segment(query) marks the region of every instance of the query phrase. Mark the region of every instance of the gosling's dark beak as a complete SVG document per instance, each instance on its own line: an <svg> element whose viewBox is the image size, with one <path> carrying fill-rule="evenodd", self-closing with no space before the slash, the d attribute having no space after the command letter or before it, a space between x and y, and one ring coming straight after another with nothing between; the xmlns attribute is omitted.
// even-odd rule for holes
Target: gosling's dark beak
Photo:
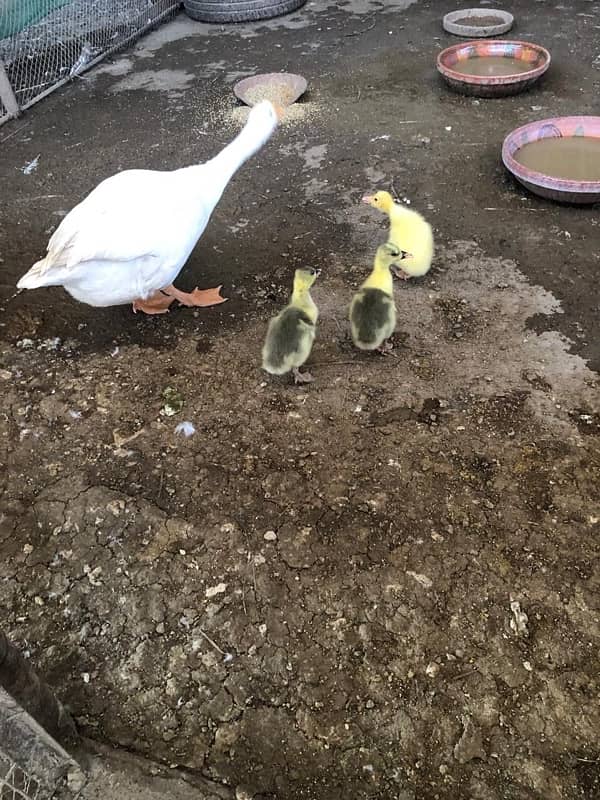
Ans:
<svg viewBox="0 0 600 800"><path fill-rule="evenodd" d="M321 269L315 269L314 272L315 277L319 277L322 271Z"/></svg>
<svg viewBox="0 0 600 800"><path fill-rule="evenodd" d="M400 260L410 259L414 256L410 253L403 251L401 251L400 258Z"/></svg>

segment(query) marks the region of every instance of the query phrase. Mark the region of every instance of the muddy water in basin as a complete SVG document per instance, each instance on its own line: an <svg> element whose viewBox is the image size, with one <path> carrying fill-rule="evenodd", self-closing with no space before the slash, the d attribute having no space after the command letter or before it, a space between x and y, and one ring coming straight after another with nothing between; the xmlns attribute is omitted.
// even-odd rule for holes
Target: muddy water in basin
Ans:
<svg viewBox="0 0 600 800"><path fill-rule="evenodd" d="M546 138L525 145L514 154L515 160L524 166L535 171L561 179L581 181L600 181L600 139L580 136L560 138Z"/></svg>
<svg viewBox="0 0 600 800"><path fill-rule="evenodd" d="M534 68L534 65L521 60L510 57L496 56L482 56L471 58L458 62L451 67L455 72L466 75L479 76L505 76L527 72Z"/></svg>

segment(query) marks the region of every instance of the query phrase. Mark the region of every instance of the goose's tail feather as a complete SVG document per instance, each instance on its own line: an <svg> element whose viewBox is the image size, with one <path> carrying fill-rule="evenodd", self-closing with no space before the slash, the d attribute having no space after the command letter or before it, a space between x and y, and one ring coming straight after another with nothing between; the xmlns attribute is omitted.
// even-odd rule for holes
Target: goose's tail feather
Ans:
<svg viewBox="0 0 600 800"><path fill-rule="evenodd" d="M49 270L49 256L42 259L32 266L28 272L23 275L17 284L17 288L22 289L31 289L48 286L56 285L60 285L60 277L55 270Z"/></svg>

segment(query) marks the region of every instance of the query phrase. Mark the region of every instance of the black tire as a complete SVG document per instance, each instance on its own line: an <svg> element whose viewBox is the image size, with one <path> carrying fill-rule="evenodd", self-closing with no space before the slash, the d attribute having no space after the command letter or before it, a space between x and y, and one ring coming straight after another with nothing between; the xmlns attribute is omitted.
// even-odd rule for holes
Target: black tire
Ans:
<svg viewBox="0 0 600 800"><path fill-rule="evenodd" d="M187 14L193 19L200 21L218 23L253 21L272 18L293 12L305 4L306 0L184 0L184 6Z"/></svg>

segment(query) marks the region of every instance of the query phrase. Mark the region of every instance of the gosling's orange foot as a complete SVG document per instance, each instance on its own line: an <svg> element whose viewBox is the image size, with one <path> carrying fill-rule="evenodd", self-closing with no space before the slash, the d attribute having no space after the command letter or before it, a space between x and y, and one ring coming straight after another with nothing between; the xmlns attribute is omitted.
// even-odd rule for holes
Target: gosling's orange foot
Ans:
<svg viewBox="0 0 600 800"><path fill-rule="evenodd" d="M164 293L177 300L183 305L189 307L209 307L226 302L227 298L222 297L220 293L222 286L205 290L200 290L196 288L191 292L187 293L179 290L172 285L162 289Z"/></svg>
<svg viewBox="0 0 600 800"><path fill-rule="evenodd" d="M159 291L145 300L141 299L135 300L132 305L134 313L138 311L142 311L147 314L165 314L169 309L170 305L174 302L175 298L167 295L160 291Z"/></svg>

